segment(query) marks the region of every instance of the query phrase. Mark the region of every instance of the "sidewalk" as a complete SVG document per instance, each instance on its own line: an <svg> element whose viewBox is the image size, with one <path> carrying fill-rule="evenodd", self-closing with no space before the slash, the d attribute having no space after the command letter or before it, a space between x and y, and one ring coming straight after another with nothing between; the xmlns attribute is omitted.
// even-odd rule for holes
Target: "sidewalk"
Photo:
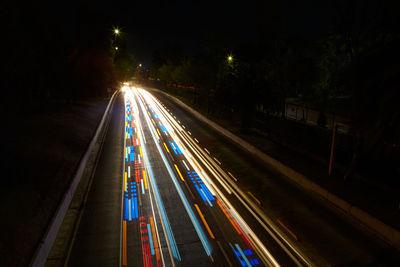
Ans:
<svg viewBox="0 0 400 267"><path fill-rule="evenodd" d="M338 208L347 216L358 221L368 228L377 235L392 245L400 249L400 211L395 196L391 195L384 191L367 185L359 180L351 180L344 183L342 171L335 169L332 176L327 175L328 167L286 147L277 144L267 139L253 135L245 135L234 131L230 132L208 119L179 100L168 95L175 102L191 112L199 119L203 121L252 154L273 167L303 188L321 197L330 202Z"/></svg>

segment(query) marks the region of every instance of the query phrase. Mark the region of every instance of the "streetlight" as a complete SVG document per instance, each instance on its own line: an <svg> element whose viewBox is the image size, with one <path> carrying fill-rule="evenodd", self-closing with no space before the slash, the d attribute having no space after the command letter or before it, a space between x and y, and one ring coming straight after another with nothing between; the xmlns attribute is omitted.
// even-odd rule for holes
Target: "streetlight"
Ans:
<svg viewBox="0 0 400 267"><path fill-rule="evenodd" d="M142 67L142 64L140 62L139 67Z"/></svg>
<svg viewBox="0 0 400 267"><path fill-rule="evenodd" d="M116 46L115 49L116 50L120 49Z"/></svg>
<svg viewBox="0 0 400 267"><path fill-rule="evenodd" d="M114 33L115 35L119 35L120 34L120 30L116 27L115 29L114 27Z"/></svg>
<svg viewBox="0 0 400 267"><path fill-rule="evenodd" d="M233 60L233 56L232 55L228 55L227 59L228 63L231 63Z"/></svg>

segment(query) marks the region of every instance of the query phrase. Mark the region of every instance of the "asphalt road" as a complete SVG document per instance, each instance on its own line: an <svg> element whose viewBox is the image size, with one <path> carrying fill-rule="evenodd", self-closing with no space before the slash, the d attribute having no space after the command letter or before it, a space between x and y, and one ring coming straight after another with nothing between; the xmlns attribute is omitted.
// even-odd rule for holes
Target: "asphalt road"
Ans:
<svg viewBox="0 0 400 267"><path fill-rule="evenodd" d="M127 103L125 167L127 178L124 183L134 187L125 189L123 231L141 231L130 240L131 235L123 236L122 255L122 266L131 266L173 265L180 266L241 266L274 264L275 259L272 255L265 255L263 244L257 244L257 238L235 210L221 192L216 192L217 187L208 183L208 176L201 166L208 163L199 163L201 157L195 156L196 151L183 143L188 141L176 121L168 118L167 112L144 91L134 90L127 94ZM130 258L131 251L130 244L141 243L141 250L136 246L136 251L142 251L142 261L137 260L139 255ZM130 214L131 201L135 203L137 197L139 204L134 210L138 209L139 214L135 217ZM156 247L164 249L160 253L159 261ZM140 171L132 175L132 166ZM149 218L155 218L154 225ZM289 258L285 257L286 262L290 262ZM147 234L152 231L152 235Z"/></svg>
<svg viewBox="0 0 400 267"><path fill-rule="evenodd" d="M300 250L307 255L311 262L318 266L335 265L345 266L364 265L390 266L400 263L400 255L397 251L358 227L357 223L349 221L320 200L310 196L282 176L247 153L210 127L194 117L191 113L182 108L163 94L156 91L150 91L169 111L171 115L178 119L182 125L186 126L185 130L190 131L192 137L198 140L202 148L206 148L220 163L223 169L233 174L242 190L246 192L252 192L262 203L262 209L272 222L278 226ZM253 218L237 205L239 212L245 217L247 222L254 227L262 239L268 242L268 238L263 239L264 228L258 227ZM288 230L296 236L297 240L290 234Z"/></svg>
<svg viewBox="0 0 400 267"><path fill-rule="evenodd" d="M125 97L120 93L113 108L111 121L89 194L87 203L68 261L68 266L245 266L346 265L380 264L384 265L398 259L398 254L381 242L367 235L288 182L282 177L250 156L161 94L154 93L158 100L144 90L125 88Z"/></svg>

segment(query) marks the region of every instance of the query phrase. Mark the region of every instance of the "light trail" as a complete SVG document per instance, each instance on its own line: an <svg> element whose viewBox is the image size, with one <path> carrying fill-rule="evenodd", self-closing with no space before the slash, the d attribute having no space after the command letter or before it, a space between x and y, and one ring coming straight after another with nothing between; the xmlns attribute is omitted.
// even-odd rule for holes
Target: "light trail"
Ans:
<svg viewBox="0 0 400 267"><path fill-rule="evenodd" d="M178 260L182 260L181 259L172 231L166 211L160 194L158 188L156 181L155 181L153 173L149 163L150 162L148 158L147 151L145 146L143 146L143 152L141 156L144 160L146 164L148 171L149 181L150 179L153 189L153 191L156 197L156 202L160 212L161 212L162 224L164 226L164 230L167 234L167 241L169 245L169 248L171 248L173 257ZM139 124L140 130L143 134L143 128L142 130L141 124ZM144 117L147 118L143 109L142 109Z"/></svg>
<svg viewBox="0 0 400 267"><path fill-rule="evenodd" d="M267 262L272 262L274 266L279 266L279 265L269 252L262 244L261 242L257 242L258 246L263 248L264 256L265 254L268 256L266 259ZM167 119L163 124L168 128L171 128L171 129L169 129L170 134L176 142L177 143L179 143L178 138L176 138L174 133L179 131L172 130L171 126L169 125L171 121L172 121L171 125L175 121L171 118L167 123ZM187 159L191 164L194 168L199 168L198 164L197 164L192 160L193 158L187 150L187 149L183 148L182 150ZM158 109L157 105L153 102L150 102L152 97L150 94L148 97L150 99L146 99L146 96L144 96L145 100L151 103L154 109ZM160 112L158 116L161 118L165 116L166 118L170 115L167 113ZM253 232L250 230L245 229L247 233L248 232L255 236ZM226 198L224 197L221 192L218 193L221 193L217 195L222 195L224 200L224 201L228 202ZM205 195L200 189L199 192L202 197ZM242 221L237 225L244 225L248 228L247 224L246 226ZM143 91L142 91L141 92L143 95L147 93ZM179 128L179 124L173 126L176 126L176 128ZM255 237L256 241L258 241L258 237ZM192 140L191 138L187 138L187 140ZM203 173L202 171L198 171L198 173ZM200 158L201 160L201 155L198 155ZM219 190L215 186L215 189ZM191 146L190 142L188 145ZM193 149L192 151L197 151ZM207 166L206 163L205 161L205 165ZM183 132L185 131L181 131L181 133ZM205 178L203 181L205 182ZM221 183L224 184L224 182Z"/></svg>
<svg viewBox="0 0 400 267"><path fill-rule="evenodd" d="M255 213L247 204L248 199L244 197L247 201L245 202L240 194L237 193L237 188L233 189L231 183L234 183L229 176L206 154L203 151L195 142L191 142L191 138L185 136L186 132L180 129L181 127L168 113L163 110L164 108L155 100L153 96L144 91L140 91L146 100L152 105L154 109L158 109L159 113L158 114L161 120L166 119L163 123L169 130L170 133L173 138L178 143L173 133L177 133L185 143L203 164L213 175L220 183L225 190L229 193L233 191L235 195L259 222L266 228L266 226ZM242 228L246 229L245 233L247 232L255 246L258 248L257 251L268 264L280 266L271 254L241 217L235 210L227 199L217 187L213 185L214 189L217 191L217 195L223 200L234 213L236 218L235 219ZM192 159L193 157L183 148L183 152L190 163L194 168L199 167ZM282 244L278 238L279 242L288 254L290 256L300 265L301 265ZM275 236L268 227L269 232L273 234L274 239L277 240L276 236ZM212 186L212 183L208 184ZM199 173L204 173L200 171Z"/></svg>
<svg viewBox="0 0 400 267"><path fill-rule="evenodd" d="M171 265L176 266L173 259L174 255L179 261L181 256L177 252L177 247L170 229L169 223L165 213L161 199L156 191L157 189L156 184L151 183L152 171L149 167L145 146L146 141L139 117L140 114L135 103L131 90L127 89L125 92L125 115L124 152L122 193L121 220L121 266L128 266L130 251L127 249L130 247L129 243L128 228L133 227L139 227L141 242L141 249L144 266L165 266L166 264L162 250L158 249L161 247L161 240L157 224L161 221L162 229L167 237L165 239L171 259ZM149 203L149 210L145 208L144 203ZM158 214L156 212L153 202L156 203ZM141 189L141 195L136 192ZM147 190L150 194L145 194ZM157 198L153 201L153 196ZM158 215L160 220L156 219ZM174 246L172 249L170 243Z"/></svg>
<svg viewBox="0 0 400 267"><path fill-rule="evenodd" d="M131 176L137 179L136 183L142 183L135 188L140 189L142 198L148 196L151 207L152 217L147 213L147 217L140 215L140 226L147 231L141 234L143 262L144 266L159 265L160 261L165 264L161 247L160 235L157 229L157 220L153 200L156 205L170 256L172 265L176 265L174 260L181 261L178 249L159 191L151 166L145 144L147 143L142 125L146 125L146 133L149 132L163 162L206 253L213 262L213 250L210 242L217 244L228 264L232 265L226 251L222 246L220 241L216 240L215 229L205 217L209 208L212 214L219 213L230 226L236 237L229 237L230 242L224 243L229 247L233 248L231 252L243 266L251 266L258 265L262 261L265 265L279 266L277 261L230 202L225 194L235 196L239 201L291 258L298 265L311 265L308 260L275 226L260 209L235 183L238 179L229 172L222 170L220 161L216 158L211 156L208 150L199 146L200 142L172 115L149 93L141 89L134 88L126 93L131 101L132 117L127 116L126 127L126 140L131 141L134 146L127 145L125 151L125 161L129 164L137 163L145 165L143 171L134 175L129 166L126 170L123 186L125 191L132 190L129 183ZM127 223L134 219L139 209L133 198L128 200L128 218L124 221ZM203 204L189 203L180 184L184 184L195 201L194 193L199 200L203 200ZM212 240L209 241L203 229L207 231ZM132 128L128 122L137 126ZM216 184L210 179L209 174L213 178ZM202 226L197 218L201 218ZM145 122L139 117L141 115ZM148 189L149 194L145 194Z"/></svg>
<svg viewBox="0 0 400 267"><path fill-rule="evenodd" d="M156 146L169 173L181 199L195 229L208 256L212 253L212 248L209 243L202 229L201 228L199 223L192 209L189 204L189 203L178 182L176 177L169 164L158 142L155 142ZM153 128L149 118L145 116L146 121L154 140L157 140L155 133L155 129ZM146 114L144 104L139 100L139 96L136 95L143 112L143 114Z"/></svg>

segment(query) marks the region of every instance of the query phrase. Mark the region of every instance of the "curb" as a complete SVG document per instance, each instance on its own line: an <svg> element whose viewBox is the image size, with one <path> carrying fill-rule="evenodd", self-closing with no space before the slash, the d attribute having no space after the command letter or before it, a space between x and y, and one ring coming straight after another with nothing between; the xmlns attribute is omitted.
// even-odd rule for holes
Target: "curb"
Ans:
<svg viewBox="0 0 400 267"><path fill-rule="evenodd" d="M158 89L150 89L163 94L176 103L191 113L198 119L213 128L221 134L229 139L254 156L258 158L275 169L279 172L284 175L304 189L312 192L318 195L343 211L345 215L355 219L365 226L376 235L400 251L400 232L379 220L357 207L352 205L341 198L331 193L317 184L308 179L303 175L279 161L266 154L244 140L204 116L178 99Z"/></svg>
<svg viewBox="0 0 400 267"><path fill-rule="evenodd" d="M75 192L81 179L83 173L90 156L99 136L102 129L103 129L104 123L110 111L110 107L113 102L118 91L116 91L112 96L102 117L102 118L90 143L87 150L82 158L80 162L77 170L70 185L68 190L65 194L64 197L52 219L51 223L48 228L37 249L31 264L34 267L44 266L46 262L48 256L52 248L57 235L66 214Z"/></svg>

